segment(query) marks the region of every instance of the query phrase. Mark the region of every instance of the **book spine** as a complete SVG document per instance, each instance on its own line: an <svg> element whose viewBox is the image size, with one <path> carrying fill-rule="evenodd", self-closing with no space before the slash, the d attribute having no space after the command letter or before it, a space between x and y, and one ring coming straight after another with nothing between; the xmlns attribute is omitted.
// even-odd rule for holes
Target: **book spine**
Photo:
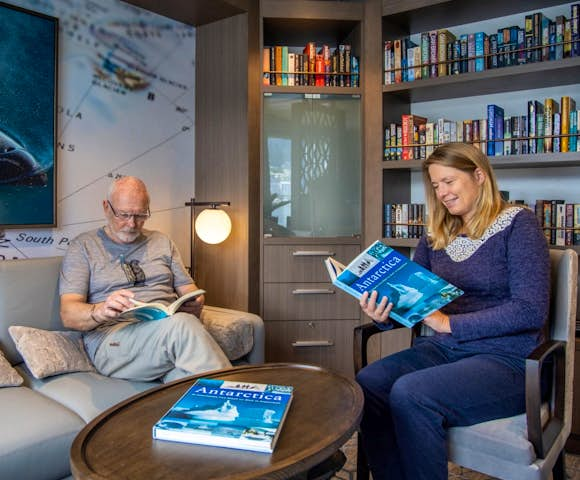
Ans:
<svg viewBox="0 0 580 480"><path fill-rule="evenodd" d="M535 107L536 103L531 99L528 103L528 152L531 154L535 154L537 145L536 138L536 112Z"/></svg>
<svg viewBox="0 0 580 480"><path fill-rule="evenodd" d="M403 145L402 150L402 160L413 160L413 148L410 146L413 142L413 119L412 115L408 114L403 114L401 118L402 128L402 141Z"/></svg>
<svg viewBox="0 0 580 480"><path fill-rule="evenodd" d="M561 153L561 113L557 112L554 113L553 130L553 153Z"/></svg>
<svg viewBox="0 0 580 480"><path fill-rule="evenodd" d="M384 50L383 52L384 56L383 60L384 64L384 78L383 80L385 85L388 85L392 83L392 67L393 69L392 60L392 42L393 41L389 40L384 42Z"/></svg>
<svg viewBox="0 0 580 480"><path fill-rule="evenodd" d="M574 214L574 204L568 203L564 206L566 207L565 216L565 246L572 246L573 242Z"/></svg>
<svg viewBox="0 0 580 480"><path fill-rule="evenodd" d="M475 71L480 72L485 70L484 51L484 45L486 36L484 32L478 32L474 34L475 40Z"/></svg>
<svg viewBox="0 0 580 480"><path fill-rule="evenodd" d="M429 78L429 68L430 46L430 41L429 32L422 32L421 35L420 47L421 57L421 78Z"/></svg>
<svg viewBox="0 0 580 480"><path fill-rule="evenodd" d="M270 85L270 55L271 55L269 47L265 47L263 50L263 85Z"/></svg>
<svg viewBox="0 0 580 480"><path fill-rule="evenodd" d="M429 42L430 51L429 60L430 64L429 77L434 78L438 76L438 31L430 31L429 36L430 44Z"/></svg>
<svg viewBox="0 0 580 480"><path fill-rule="evenodd" d="M544 137L545 133L544 122L544 105L538 101L534 101L536 113L536 132L537 138L536 153L544 153Z"/></svg>
<svg viewBox="0 0 580 480"><path fill-rule="evenodd" d="M573 236L573 245L580 245L580 203L575 203L573 207L574 212L573 215L574 219L573 220L573 229L574 227Z"/></svg>
<svg viewBox="0 0 580 480"><path fill-rule="evenodd" d="M553 125L554 105L555 101L551 98L547 98L544 102L544 121L545 135L546 137L544 143L546 153L547 152L553 152L553 140L551 136L553 133Z"/></svg>
<svg viewBox="0 0 580 480"><path fill-rule="evenodd" d="M580 56L580 21L579 17L580 13L580 4L576 3L571 6L570 33L571 39L571 43L570 56L573 57Z"/></svg>
<svg viewBox="0 0 580 480"><path fill-rule="evenodd" d="M575 103L573 99L569 96L562 96L561 99L561 133L562 137L561 142L561 149L560 151L564 153L569 151L569 139L567 135L570 133L570 115L571 111L575 109Z"/></svg>
<svg viewBox="0 0 580 480"><path fill-rule="evenodd" d="M476 54L475 35L474 33L468 33L468 49L467 54L468 52L468 72L472 72L476 71L475 63L476 64L475 58Z"/></svg>

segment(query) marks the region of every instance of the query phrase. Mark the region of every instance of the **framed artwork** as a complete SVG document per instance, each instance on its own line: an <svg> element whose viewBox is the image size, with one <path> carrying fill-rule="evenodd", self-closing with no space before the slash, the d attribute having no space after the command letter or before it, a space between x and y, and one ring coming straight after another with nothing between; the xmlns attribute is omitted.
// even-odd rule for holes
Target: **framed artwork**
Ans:
<svg viewBox="0 0 580 480"><path fill-rule="evenodd" d="M0 2L0 223L0 228L37 227L56 226L56 135L58 19L50 16Z"/></svg>

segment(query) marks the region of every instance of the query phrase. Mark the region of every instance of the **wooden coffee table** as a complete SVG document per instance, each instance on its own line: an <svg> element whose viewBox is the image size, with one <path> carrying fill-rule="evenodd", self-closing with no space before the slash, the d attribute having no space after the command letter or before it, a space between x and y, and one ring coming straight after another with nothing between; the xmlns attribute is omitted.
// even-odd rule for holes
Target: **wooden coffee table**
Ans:
<svg viewBox="0 0 580 480"><path fill-rule="evenodd" d="M294 364L266 364L254 366L245 366L194 376L164 385L133 397L107 410L84 427L71 446L71 469L75 479L176 479L181 478L238 480L261 478L283 479L302 476L312 468L333 455L353 434L361 418L363 398L360 388L354 381L318 367ZM152 426L168 410L196 379L205 377L261 383L271 383L294 386L294 398L274 452L269 454L156 440L152 439Z"/></svg>

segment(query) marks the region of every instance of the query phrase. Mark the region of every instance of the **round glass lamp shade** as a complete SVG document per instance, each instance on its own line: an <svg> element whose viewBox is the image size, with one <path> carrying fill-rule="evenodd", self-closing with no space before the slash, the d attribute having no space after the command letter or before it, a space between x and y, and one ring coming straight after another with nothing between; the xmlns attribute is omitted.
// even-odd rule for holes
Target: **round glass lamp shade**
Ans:
<svg viewBox="0 0 580 480"><path fill-rule="evenodd" d="M231 231L231 221L228 215L225 211L219 209L211 208L202 211L197 217L195 221L195 231L201 240L209 244L217 244L223 242L229 235Z"/></svg>

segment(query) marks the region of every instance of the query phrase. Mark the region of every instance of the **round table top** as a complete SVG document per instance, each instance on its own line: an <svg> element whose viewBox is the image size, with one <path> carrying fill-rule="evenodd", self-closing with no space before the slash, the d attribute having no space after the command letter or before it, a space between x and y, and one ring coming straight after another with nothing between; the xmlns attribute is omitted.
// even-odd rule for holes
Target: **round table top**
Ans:
<svg viewBox="0 0 580 480"><path fill-rule="evenodd" d="M189 377L152 389L128 399L104 412L84 427L75 439L71 448L71 469L75 479L154 479L183 478L236 480L262 478L283 479L302 474L334 454L355 432L362 414L363 397L360 387L352 380L319 367L295 364L265 364L238 367ZM294 387L294 396L275 448L271 454L158 440L152 439L152 427L188 389L200 377L271 384L290 385Z"/></svg>

